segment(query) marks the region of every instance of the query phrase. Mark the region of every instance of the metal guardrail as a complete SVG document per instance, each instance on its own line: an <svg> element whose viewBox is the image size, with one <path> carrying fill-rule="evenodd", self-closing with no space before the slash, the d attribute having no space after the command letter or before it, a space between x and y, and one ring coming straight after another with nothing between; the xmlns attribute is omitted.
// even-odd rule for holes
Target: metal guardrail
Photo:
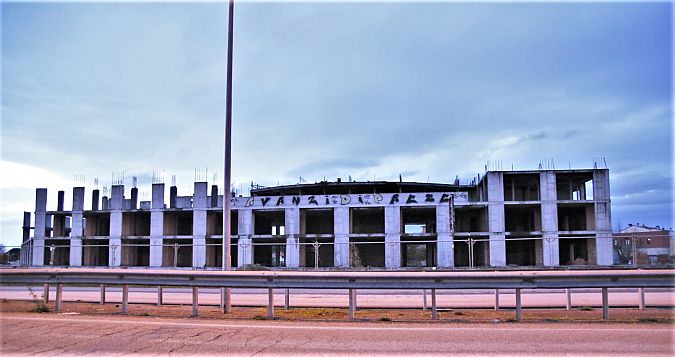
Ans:
<svg viewBox="0 0 675 357"><path fill-rule="evenodd" d="M288 288L313 289L349 289L349 315L352 320L356 306L356 289L431 289L432 319L436 319L436 289L496 289L496 310L498 307L498 289L516 289L516 318L520 321L522 317L521 289L566 288L569 296L569 288L602 288L603 318L609 319L608 288L639 288L644 306L644 288L675 288L675 269L655 270L552 271L451 272L302 272L280 271L194 271L158 270L66 268L62 269L40 268L16 268L12 269L0 269L0 285L56 284L56 310L60 311L63 285L101 285L103 303L105 294L105 285L123 285L123 301L122 312L126 312L129 285L158 287L158 303L161 302L162 286L191 287L193 300L193 317L198 313L198 287L240 288L267 288L269 292L269 317L274 318L273 289L285 288L288 302Z"/></svg>

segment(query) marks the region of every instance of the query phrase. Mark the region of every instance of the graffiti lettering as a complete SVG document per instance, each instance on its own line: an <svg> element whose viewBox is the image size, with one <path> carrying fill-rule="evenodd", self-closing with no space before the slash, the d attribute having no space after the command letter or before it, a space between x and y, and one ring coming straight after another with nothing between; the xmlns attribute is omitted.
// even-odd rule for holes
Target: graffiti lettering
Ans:
<svg viewBox="0 0 675 357"><path fill-rule="evenodd" d="M443 203L448 203L450 201L450 197L449 195L444 193L441 197L440 202Z"/></svg>
<svg viewBox="0 0 675 357"><path fill-rule="evenodd" d="M249 197L245 205L245 207L249 207L253 205L254 201L254 197Z"/></svg>
<svg viewBox="0 0 675 357"><path fill-rule="evenodd" d="M415 199L415 195L410 194L407 199L406 202L406 204L414 203L418 203Z"/></svg>
<svg viewBox="0 0 675 357"><path fill-rule="evenodd" d="M297 206L298 205L300 204L300 197L298 196L293 196L292 199L292 203Z"/></svg>
<svg viewBox="0 0 675 357"><path fill-rule="evenodd" d="M426 194L425 202L433 202L435 201L433 195L434 194Z"/></svg>
<svg viewBox="0 0 675 357"><path fill-rule="evenodd" d="M399 201L399 194L393 194L391 199L389 203L390 204L398 203Z"/></svg>
<svg viewBox="0 0 675 357"><path fill-rule="evenodd" d="M284 202L284 198L285 197L281 196L277 199L276 206L277 206L285 204Z"/></svg>
<svg viewBox="0 0 675 357"><path fill-rule="evenodd" d="M263 197L265 198L261 198L261 202L263 206L263 207L272 199L269 197Z"/></svg>
<svg viewBox="0 0 675 357"><path fill-rule="evenodd" d="M318 206L318 202L316 201L315 196L309 196L308 199L308 204L314 204Z"/></svg>
<svg viewBox="0 0 675 357"><path fill-rule="evenodd" d="M383 200L383 198L381 194L375 194L373 195L375 203L378 204Z"/></svg>
<svg viewBox="0 0 675 357"><path fill-rule="evenodd" d="M341 199L341 203L342 205L346 205L350 203L351 201L351 197L348 195L340 195Z"/></svg>

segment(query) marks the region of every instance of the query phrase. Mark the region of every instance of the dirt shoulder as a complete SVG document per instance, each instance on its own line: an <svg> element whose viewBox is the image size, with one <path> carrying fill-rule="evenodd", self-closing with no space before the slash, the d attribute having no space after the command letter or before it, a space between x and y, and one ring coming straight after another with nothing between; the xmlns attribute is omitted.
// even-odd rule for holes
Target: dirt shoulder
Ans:
<svg viewBox="0 0 675 357"><path fill-rule="evenodd" d="M562 309L543 309L529 308L523 310L523 321L548 323L565 322L602 322L602 309L592 308L575 308L569 311ZM501 322L515 322L515 310L469 309L439 309L438 314L438 322L470 323ZM386 322L390 321L413 322L436 322L431 320L431 310L413 309L358 309L355 314L355 319L361 321ZM652 308L642 310L629 308L612 308L609 321L631 323L660 323L673 324L675 320L675 310ZM348 308L292 308L286 311L281 307L275 307L275 320L307 320L348 321ZM200 306L198 319L229 320L266 320L268 315L267 308L255 307L234 307L231 314L223 314L217 306ZM190 317L192 309L190 305L168 305L158 306L147 304L128 304L127 316L174 318ZM62 305L62 313L95 316L121 314L121 305L113 303L106 304L75 302L67 302ZM33 312L38 305L31 301L22 301L0 300L0 314ZM50 302L47 306L49 310L48 314L54 314L54 303Z"/></svg>

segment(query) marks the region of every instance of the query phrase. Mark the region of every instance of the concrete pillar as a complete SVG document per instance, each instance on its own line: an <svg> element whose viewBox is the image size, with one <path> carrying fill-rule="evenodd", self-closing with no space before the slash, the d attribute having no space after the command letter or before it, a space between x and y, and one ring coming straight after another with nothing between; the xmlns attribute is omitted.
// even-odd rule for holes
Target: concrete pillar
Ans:
<svg viewBox="0 0 675 357"><path fill-rule="evenodd" d="M285 233L287 238L286 251L286 267L291 268L295 268L299 267L300 259L299 231L300 225L300 219L299 208L294 207L285 209Z"/></svg>
<svg viewBox="0 0 675 357"><path fill-rule="evenodd" d="M91 210L94 211L98 211L99 209L99 202L100 190L98 189L96 189L92 191L92 201Z"/></svg>
<svg viewBox="0 0 675 357"><path fill-rule="evenodd" d="M82 266L82 245L83 225L84 216L83 218L85 187L75 187L73 190L73 201L72 212L70 248L70 266Z"/></svg>
<svg viewBox="0 0 675 357"><path fill-rule="evenodd" d="M211 196L209 197L210 201L210 207L213 208L217 208L218 206L218 186L216 185L212 185L211 190Z"/></svg>
<svg viewBox="0 0 675 357"><path fill-rule="evenodd" d="M161 267L163 259L163 219L164 197L164 184L160 183L152 185L151 217L150 236L150 256L149 265L152 267Z"/></svg>
<svg viewBox="0 0 675 357"><path fill-rule="evenodd" d="M454 253L452 232L450 221L450 208L449 204L441 203L436 208L437 245L437 267L454 267Z"/></svg>
<svg viewBox="0 0 675 357"><path fill-rule="evenodd" d="M124 207L124 185L113 185L111 188L111 194L109 208L111 210L122 210Z"/></svg>
<svg viewBox="0 0 675 357"><path fill-rule="evenodd" d="M120 237L115 238L111 236L109 239L109 266L115 267L119 267L121 264L121 255L122 249L121 244L122 242Z"/></svg>
<svg viewBox="0 0 675 357"><path fill-rule="evenodd" d="M596 250L597 265L613 265L613 250L612 239L611 216L610 186L609 179L609 170L605 169L597 169L593 171L593 199L595 203Z"/></svg>
<svg viewBox="0 0 675 357"><path fill-rule="evenodd" d="M121 255L122 249L121 245L122 229L122 224L123 218L122 213L124 198L124 185L113 185L111 191L111 197L109 202L110 216L109 256L109 266L121 266Z"/></svg>
<svg viewBox="0 0 675 357"><path fill-rule="evenodd" d="M503 177L503 173L499 172L487 172L488 194L488 214L490 238L489 242L490 256L490 266L506 266L506 254L505 237L504 233L505 229L505 223Z"/></svg>
<svg viewBox="0 0 675 357"><path fill-rule="evenodd" d="M130 205L130 209L134 210L138 209L138 188L134 187L131 190L131 196Z"/></svg>
<svg viewBox="0 0 675 357"><path fill-rule="evenodd" d="M253 232L253 213L252 209L238 209L238 247L237 245L238 252L238 266L248 265L253 263L253 249L251 236Z"/></svg>
<svg viewBox="0 0 675 357"><path fill-rule="evenodd" d="M542 171L540 175L541 214L542 238L542 243L543 265L551 267L559 265L559 250L558 227L557 198L556 176L554 171Z"/></svg>
<svg viewBox="0 0 675 357"><path fill-rule="evenodd" d="M33 243L32 266L42 266L44 262L44 245L46 226L46 222L47 188L37 188L36 193L35 220L35 225L33 239Z"/></svg>
<svg viewBox="0 0 675 357"><path fill-rule="evenodd" d="M385 267L389 269L393 269L401 267L401 242L400 238L401 224L401 220L400 207L395 205L388 206L385 206Z"/></svg>
<svg viewBox="0 0 675 357"><path fill-rule="evenodd" d="M206 249L207 217L207 182L194 182L193 207L193 260L193 267L204 267L206 263Z"/></svg>
<svg viewBox="0 0 675 357"><path fill-rule="evenodd" d="M334 235L335 239L334 250L334 266L336 267L345 268L350 266L350 256L349 233L350 222L349 207L334 207Z"/></svg>

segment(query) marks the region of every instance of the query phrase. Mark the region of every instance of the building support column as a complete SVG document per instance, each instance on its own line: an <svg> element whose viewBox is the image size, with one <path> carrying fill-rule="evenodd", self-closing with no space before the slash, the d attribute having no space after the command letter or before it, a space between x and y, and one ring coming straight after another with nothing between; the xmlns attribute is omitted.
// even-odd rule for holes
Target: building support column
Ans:
<svg viewBox="0 0 675 357"><path fill-rule="evenodd" d="M46 214L47 196L47 188L37 188L36 193L35 220L35 224L32 248L32 260L31 265L36 266L44 266L44 253L46 226L46 222L47 218Z"/></svg>
<svg viewBox="0 0 675 357"><path fill-rule="evenodd" d="M334 234L335 238L334 245L334 266L340 268L346 268L350 267L351 259L351 248L349 243L350 223L349 207L334 207Z"/></svg>
<svg viewBox="0 0 675 357"><path fill-rule="evenodd" d="M287 238L286 247L286 268L298 268L300 263L299 226L300 228L299 215L299 208L287 208L285 211L285 233Z"/></svg>
<svg viewBox="0 0 675 357"><path fill-rule="evenodd" d="M400 233L401 235L400 207L396 205L391 205L389 206L385 206L385 267L388 269L395 269L401 267L401 246Z"/></svg>
<svg viewBox="0 0 675 357"><path fill-rule="evenodd" d="M489 242L490 258L490 265L495 267L506 266L505 226L504 221L505 217L504 204L503 173L499 172L487 172L488 194L488 222L490 234Z"/></svg>
<svg viewBox="0 0 675 357"><path fill-rule="evenodd" d="M440 203L436 208L437 245L437 261L436 265L439 267L454 267L454 253L452 229L453 224L450 209L450 205L445 203Z"/></svg>
<svg viewBox="0 0 675 357"><path fill-rule="evenodd" d="M111 197L109 206L110 212L110 225L109 248L109 265L117 267L121 265L122 261L122 227L123 219L124 187L123 185L113 185L111 191Z"/></svg>
<svg viewBox="0 0 675 357"><path fill-rule="evenodd" d="M251 237L253 232L253 224L254 226L252 210L243 208L238 210L238 243L237 247L238 267L253 264L254 250Z"/></svg>
<svg viewBox="0 0 675 357"><path fill-rule="evenodd" d="M543 266L552 267L560 265L559 252L558 221L557 204L557 189L555 172L551 171L542 171L540 175L541 211L542 229L543 233L542 240L542 250Z"/></svg>
<svg viewBox="0 0 675 357"><path fill-rule="evenodd" d="M163 248L164 218L163 214L164 204L164 183L152 184L151 218L150 235L150 250L149 265L152 267L161 267L163 262Z"/></svg>
<svg viewBox="0 0 675 357"><path fill-rule="evenodd" d="M194 182L193 205L193 217L192 262L192 267L201 268L205 267L206 263L206 245L207 223L207 182Z"/></svg>
<svg viewBox="0 0 675 357"><path fill-rule="evenodd" d="M595 202L595 207L596 249L595 249L597 265L613 265L613 252L611 218L610 193L609 173L607 169L597 169L593 171L593 199Z"/></svg>

